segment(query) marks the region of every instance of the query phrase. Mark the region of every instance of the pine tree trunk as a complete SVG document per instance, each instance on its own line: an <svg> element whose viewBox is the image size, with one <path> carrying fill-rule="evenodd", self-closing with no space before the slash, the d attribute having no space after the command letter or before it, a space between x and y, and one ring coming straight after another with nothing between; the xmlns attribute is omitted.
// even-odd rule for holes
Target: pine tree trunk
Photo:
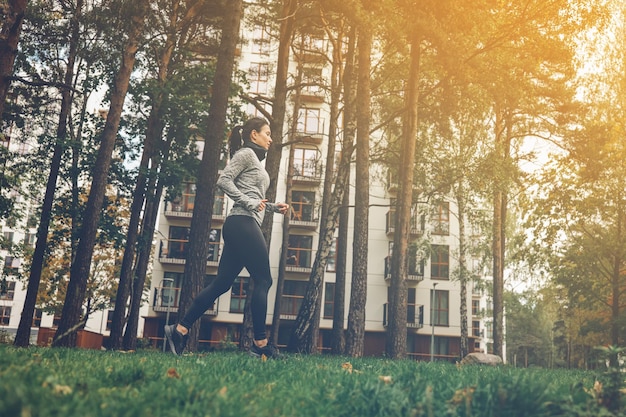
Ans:
<svg viewBox="0 0 626 417"><path fill-rule="evenodd" d="M407 305L408 289L407 285L408 267L408 245L411 222L411 211L413 199L413 171L417 138L419 69L420 57L420 39L415 30L410 40L411 48L411 60L406 98L407 115L405 119L399 180L399 192L396 211L394 243L391 261L391 278L389 306L389 315L387 345L387 352L391 358L398 359L406 357L407 343Z"/></svg>
<svg viewBox="0 0 626 417"><path fill-rule="evenodd" d="M461 323L460 354L461 359L465 357L469 352L468 337L469 339L467 299L467 289L468 281L467 277L466 256L465 221L465 191L463 185L459 183L457 190L457 195L456 200L458 213L457 217L459 224L459 274L460 296L460 317Z"/></svg>
<svg viewBox="0 0 626 417"><path fill-rule="evenodd" d="M339 165L336 183L329 201L327 214L320 218L320 229L318 245L315 258L304 299L294 325L294 330L289 341L288 350L293 352L310 353L317 353L321 304L322 285L328 257L334 237L336 221L347 190L350 171L352 150L352 142L354 129L347 128L344 136L342 156ZM346 116L346 123L352 120L347 111Z"/></svg>
<svg viewBox="0 0 626 417"><path fill-rule="evenodd" d="M126 322L126 316L128 301L133 285L133 267L138 250L137 245L142 210L146 199L146 186L149 163L153 156L155 145L162 135L163 131L163 124L161 120L161 110L163 98L162 88L152 100L152 105L148 119L145 139L130 211L130 216L125 248L121 266L120 277L116 298L109 339L109 349L119 349L123 346L122 335L124 326ZM158 73L157 78L160 86L163 87L166 81L169 70L169 66L176 44L176 40L173 34L176 30L177 15L178 7L172 7L174 15L169 20L174 23L172 29L168 34L165 44L158 59Z"/></svg>
<svg viewBox="0 0 626 417"><path fill-rule="evenodd" d="M60 323L53 342L53 346L63 346L70 347L75 345L76 331L85 323L81 321L81 312L86 290L87 283L90 273L91 261L95 244L99 221L106 190L108 173L110 167L123 107L139 44L139 40L142 33L149 2L141 0L135 6L130 33L122 55L121 65L114 81L109 110L101 139L101 143L93 170L93 177L90 191L84 214L83 222L80 234L80 240L72 266Z"/></svg>
<svg viewBox="0 0 626 417"><path fill-rule="evenodd" d="M206 265L209 248L209 237L219 162L226 122L226 117L240 24L243 12L243 0L234 0L230 2L222 22L222 36L216 64L208 119L204 136L205 141L202 159L197 177L197 190L190 228L184 273L184 279L182 283L179 313L181 319L190 305L194 297L201 291L206 270ZM200 323L198 322L190 329L188 345L190 351L196 350L198 341Z"/></svg>
<svg viewBox="0 0 626 417"><path fill-rule="evenodd" d="M267 201L276 201L277 195L277 182L282 154L287 94L287 80L289 68L290 50L294 32L295 16L298 5L298 0L284 0L280 19L281 23L276 68L276 77L271 120L269 120L272 134L272 145L268 151L265 166L270 178L270 185L266 193ZM273 224L273 216L265 216L261 227L267 243L268 248L270 247Z"/></svg>
<svg viewBox="0 0 626 417"><path fill-rule="evenodd" d="M493 240L492 250L493 254L493 353L503 357L503 324L504 304L503 300L504 286L505 231L507 206L506 179L500 178L496 178L496 185L494 193ZM496 112L496 155L500 155L503 161L505 161L510 158L510 127L504 112Z"/></svg>
<svg viewBox="0 0 626 417"><path fill-rule="evenodd" d="M48 232L52 214L52 209L58 176L62 159L62 155L67 146L68 134L68 119L72 103L72 97L69 87L73 84L75 64L79 40L79 23L82 13L83 0L78 0L75 7L74 15L70 23L71 34L64 84L69 88L64 88L61 92L62 99L57 130L57 141L55 145L44 197L37 234L37 240L30 268L27 292L16 336L13 345L25 347L30 344L30 334L41 276L45 260Z"/></svg>
<svg viewBox="0 0 626 417"><path fill-rule="evenodd" d="M352 276L352 284L346 341L346 354L357 358L363 355L365 330L365 310L367 295L368 234L369 218L369 145L370 107L370 80L372 33L367 25L363 25L359 28L358 43L358 65L356 106L357 120L355 201Z"/></svg>
<svg viewBox="0 0 626 417"><path fill-rule="evenodd" d="M140 238L139 236L137 259L135 271L130 275L135 277L132 282L130 304L126 326L124 333L122 348L125 350L136 350L137 346L137 335L140 316L140 312L149 263L151 258L152 245L152 241L158 216L159 204L163 191L163 184L160 180L155 187L156 179L152 178L147 188L149 194L146 203L145 212Z"/></svg>
<svg viewBox="0 0 626 417"><path fill-rule="evenodd" d="M350 197L349 192L344 192L339 213L338 232L336 248L336 262L333 324L331 342L331 352L335 354L345 354L345 334L344 327L345 311L347 254L349 219L349 207ZM356 133L355 91L355 67L354 63L355 57L356 29L351 27L348 37L348 46L345 58L345 66L343 78L344 104L344 115L343 119L344 125L342 152L342 161L339 167L341 171L344 154L352 154L354 141ZM350 171L348 170L345 178L337 177L337 182L341 181L346 188ZM348 164L351 158L347 158Z"/></svg>
<svg viewBox="0 0 626 417"><path fill-rule="evenodd" d="M10 81L14 71L14 64L17 53L17 48L19 41L21 30L27 4L27 0L9 0L5 6L4 17L1 30L2 36L0 36L0 122L4 119L3 115L7 96L10 85Z"/></svg>

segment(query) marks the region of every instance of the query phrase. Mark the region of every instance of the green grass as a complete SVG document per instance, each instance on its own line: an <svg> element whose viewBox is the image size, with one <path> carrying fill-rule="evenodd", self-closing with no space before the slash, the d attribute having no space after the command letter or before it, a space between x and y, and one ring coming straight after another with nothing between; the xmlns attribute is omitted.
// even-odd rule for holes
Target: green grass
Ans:
<svg viewBox="0 0 626 417"><path fill-rule="evenodd" d="M179 357L154 351L128 353L42 348L19 349L0 344L0 416L214 416L250 417L299 416L339 417L370 416L502 416L611 416L590 393L596 377L589 372L559 370L500 368L472 366L459 368L451 364L392 360L376 358L345 358L330 356L305 356L287 355L285 359L262 361L238 352L220 352Z"/></svg>

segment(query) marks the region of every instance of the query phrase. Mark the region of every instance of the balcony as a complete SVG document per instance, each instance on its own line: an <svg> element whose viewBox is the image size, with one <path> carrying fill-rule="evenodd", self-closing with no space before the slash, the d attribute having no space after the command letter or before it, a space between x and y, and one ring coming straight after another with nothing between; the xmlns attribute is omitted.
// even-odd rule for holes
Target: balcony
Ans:
<svg viewBox="0 0 626 417"><path fill-rule="evenodd" d="M424 266L423 261L417 262L414 257L409 257L408 262L409 262L408 269L407 280L411 282L418 282L424 280ZM384 274L385 280L391 280L391 256L384 257Z"/></svg>
<svg viewBox="0 0 626 417"><path fill-rule="evenodd" d="M316 230L318 226L318 220L316 215L315 217L314 209L306 205L301 202L292 202L291 213L289 224L290 227L294 227L301 228L309 230Z"/></svg>
<svg viewBox="0 0 626 417"><path fill-rule="evenodd" d="M410 237L417 237L421 236L424 232L425 224L425 216L417 214L412 214L410 221L410 226L409 233ZM386 214L386 233L388 236L395 234L395 209L393 210L389 210Z"/></svg>
<svg viewBox="0 0 626 417"><path fill-rule="evenodd" d="M411 304L407 306L407 328L419 329L423 327L423 317L424 305L419 305ZM389 303L384 303L383 318L383 326L386 327L388 326L388 318L389 316L388 311L388 307Z"/></svg>
<svg viewBox="0 0 626 417"><path fill-rule="evenodd" d="M186 251L188 243L188 240L172 239L163 239L160 244L159 255L159 261L163 264L167 264L184 265L186 262ZM207 266L218 266L219 259L219 255L221 248L220 242L210 242L209 250L207 258Z"/></svg>
<svg viewBox="0 0 626 417"><path fill-rule="evenodd" d="M190 219L192 218L194 206L194 199L188 198L190 199L182 199L182 201L172 202L170 201L166 202L164 214L167 218ZM215 221L224 221L225 217L225 201L223 195L217 195L214 202L212 220Z"/></svg>
<svg viewBox="0 0 626 417"><path fill-rule="evenodd" d="M320 184L322 179L322 164L317 161L305 161L305 164L299 163L294 163L292 171L292 181L294 184L309 185L314 185L316 186Z"/></svg>
<svg viewBox="0 0 626 417"><path fill-rule="evenodd" d="M290 247L288 248L287 259L285 269L286 272L290 272L310 274L312 270L311 264L312 262L312 249L308 248Z"/></svg>
<svg viewBox="0 0 626 417"><path fill-rule="evenodd" d="M172 287L155 287L153 296L152 307L155 312L178 312L180 297L180 288ZM218 313L219 298L210 309L208 309L204 314L212 316L216 316Z"/></svg>
<svg viewBox="0 0 626 417"><path fill-rule="evenodd" d="M301 295L283 294L281 298L280 318L286 320L295 320L298 314L304 298L303 294Z"/></svg>

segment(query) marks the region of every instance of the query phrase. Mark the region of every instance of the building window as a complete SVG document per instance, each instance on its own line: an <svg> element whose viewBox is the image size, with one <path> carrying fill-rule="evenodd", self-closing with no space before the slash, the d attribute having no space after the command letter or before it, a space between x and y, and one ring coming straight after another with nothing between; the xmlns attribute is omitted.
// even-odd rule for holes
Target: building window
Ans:
<svg viewBox="0 0 626 417"><path fill-rule="evenodd" d="M434 305L432 308L432 312L433 316L431 321L434 326L449 326L449 292L446 290L434 290ZM431 301L433 298L433 290L431 290Z"/></svg>
<svg viewBox="0 0 626 417"><path fill-rule="evenodd" d="M480 321L474 320L472 322L472 335L476 337L480 337Z"/></svg>
<svg viewBox="0 0 626 417"><path fill-rule="evenodd" d="M317 95L323 93L322 84L323 86L322 67L320 66L305 66L302 71L302 75L303 91L304 94Z"/></svg>
<svg viewBox="0 0 626 417"><path fill-rule="evenodd" d="M15 291L16 281L10 281L3 279L0 283L0 299L3 300L13 300L14 298Z"/></svg>
<svg viewBox="0 0 626 417"><path fill-rule="evenodd" d="M472 315L474 316L478 316L480 313L480 300L472 300Z"/></svg>
<svg viewBox="0 0 626 417"><path fill-rule="evenodd" d="M215 192L215 198L213 206L213 216L224 216L225 212L225 199L224 192L220 189L216 189Z"/></svg>
<svg viewBox="0 0 626 417"><path fill-rule="evenodd" d="M291 235L290 233L288 241L289 241L287 256L287 264L299 267L310 268L312 259L312 242L313 238L312 236L298 235Z"/></svg>
<svg viewBox="0 0 626 417"><path fill-rule="evenodd" d="M302 304L306 291L307 281L301 281L285 280L284 285L280 308L281 314L285 315L296 316L298 313Z"/></svg>
<svg viewBox="0 0 626 417"><path fill-rule="evenodd" d="M301 133L310 134L319 134L324 132L323 120L320 115L320 109L306 108L300 108L297 126L297 131Z"/></svg>
<svg viewBox="0 0 626 417"><path fill-rule="evenodd" d="M292 206L291 219L298 221L305 221L310 222L314 221L314 214L315 192L301 191L292 191Z"/></svg>
<svg viewBox="0 0 626 417"><path fill-rule="evenodd" d="M408 288L407 299L407 323L415 325L423 325L423 307L416 304L416 288Z"/></svg>
<svg viewBox="0 0 626 417"><path fill-rule="evenodd" d="M186 252L187 244L189 240L189 227L171 226L169 230L168 251L167 258L186 259Z"/></svg>
<svg viewBox="0 0 626 417"><path fill-rule="evenodd" d="M230 313L243 313L244 311L246 296L247 295L249 278L245 277L237 277L234 282L231 289Z"/></svg>
<svg viewBox="0 0 626 417"><path fill-rule="evenodd" d="M450 223L450 217L449 202L441 202L436 208L433 220L433 235L449 235Z"/></svg>
<svg viewBox="0 0 626 417"><path fill-rule="evenodd" d="M434 352L432 352L436 355L449 355L449 338L443 337L437 337L437 335L434 339Z"/></svg>
<svg viewBox="0 0 626 417"><path fill-rule="evenodd" d="M424 273L425 259L424 251L418 248L417 244L413 243L409 245L408 258L408 275L412 276L416 276L423 277Z"/></svg>
<svg viewBox="0 0 626 417"><path fill-rule="evenodd" d="M332 319L334 316L334 310L335 288L335 283L327 282L325 285L324 301L323 312L323 318L328 319Z"/></svg>
<svg viewBox="0 0 626 417"><path fill-rule="evenodd" d="M42 309L36 308L34 311L33 319L31 327L33 327L37 328L41 327L41 321L42 319L43 311Z"/></svg>
<svg viewBox="0 0 626 417"><path fill-rule="evenodd" d="M269 64L265 63L251 63L249 71L248 80L250 84L250 92L258 94L267 94L268 86Z"/></svg>
<svg viewBox="0 0 626 417"><path fill-rule="evenodd" d="M331 244L331 245L326 265L326 271L329 272L335 272L336 270L336 263L337 259L336 254L336 249L337 239L335 238Z"/></svg>
<svg viewBox="0 0 626 417"><path fill-rule="evenodd" d="M31 248L34 247L34 246L36 242L36 233L26 233L24 239L24 245Z"/></svg>
<svg viewBox="0 0 626 417"><path fill-rule="evenodd" d="M218 261L221 233L221 229L211 229L209 236L209 244L207 260L209 261L216 262Z"/></svg>
<svg viewBox="0 0 626 417"><path fill-rule="evenodd" d="M432 245L431 264L431 279L438 280L449 280L449 246L445 245Z"/></svg>
<svg viewBox="0 0 626 417"><path fill-rule="evenodd" d="M318 152L316 149L296 148L294 152L294 160L293 167L294 175L297 176L309 178L318 178Z"/></svg>
<svg viewBox="0 0 626 417"><path fill-rule="evenodd" d="M171 210L175 212L182 212L186 213L193 212L195 202L196 188L196 183L184 183L182 189L181 194L176 196L171 202Z"/></svg>
<svg viewBox="0 0 626 417"><path fill-rule="evenodd" d="M252 43L252 53L258 54L265 55L269 54L270 50L270 42L269 27L263 24L259 24L253 29L253 33L251 37Z"/></svg>
<svg viewBox="0 0 626 417"><path fill-rule="evenodd" d="M0 325L7 326L9 325L11 313L11 306L0 306Z"/></svg>
<svg viewBox="0 0 626 417"><path fill-rule="evenodd" d="M105 330L108 331L112 330L111 329L113 319L114 311L112 310L108 310L107 313L107 317L106 326Z"/></svg>

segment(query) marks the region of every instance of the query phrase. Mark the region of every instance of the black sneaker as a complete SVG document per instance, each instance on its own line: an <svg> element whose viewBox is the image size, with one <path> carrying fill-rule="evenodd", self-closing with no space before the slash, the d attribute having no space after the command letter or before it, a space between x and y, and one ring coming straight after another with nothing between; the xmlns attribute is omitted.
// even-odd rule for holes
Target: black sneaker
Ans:
<svg viewBox="0 0 626 417"><path fill-rule="evenodd" d="M171 352L177 355L182 355L187 341L187 335L182 335L176 328L176 323L171 325L166 325L164 328L165 338L168 344L169 348Z"/></svg>
<svg viewBox="0 0 626 417"><path fill-rule="evenodd" d="M281 355L278 348L273 345L269 343L263 347L259 347L253 343L249 351L250 356L261 358L264 356L269 359L269 358L274 359L281 357Z"/></svg>

